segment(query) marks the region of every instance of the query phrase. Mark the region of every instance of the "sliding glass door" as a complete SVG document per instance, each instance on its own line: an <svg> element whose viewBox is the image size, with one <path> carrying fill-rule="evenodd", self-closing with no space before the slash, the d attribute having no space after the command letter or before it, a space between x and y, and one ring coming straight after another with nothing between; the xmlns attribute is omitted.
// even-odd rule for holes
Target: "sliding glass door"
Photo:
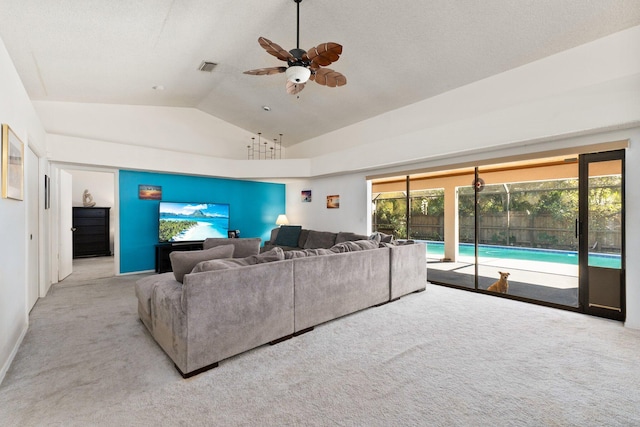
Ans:
<svg viewBox="0 0 640 427"><path fill-rule="evenodd" d="M577 308L579 304L578 297L578 240L574 232L574 224L578 215L578 159L568 159L560 162L548 162L545 166L521 168L478 168L479 185L476 185L478 249L478 289L501 293L555 305ZM499 286L490 286L500 279L502 273L507 273L508 291Z"/></svg>
<svg viewBox="0 0 640 427"><path fill-rule="evenodd" d="M582 311L594 315L620 320L625 319L624 246L624 151L581 155L580 168L581 178L580 219L576 226L580 239L580 291Z"/></svg>
<svg viewBox="0 0 640 427"><path fill-rule="evenodd" d="M373 229L391 234L397 238L418 240L427 242L428 279L432 282L549 305L616 319L624 319L624 149L610 152L539 159L384 179L373 183ZM505 277L510 286L491 286Z"/></svg>

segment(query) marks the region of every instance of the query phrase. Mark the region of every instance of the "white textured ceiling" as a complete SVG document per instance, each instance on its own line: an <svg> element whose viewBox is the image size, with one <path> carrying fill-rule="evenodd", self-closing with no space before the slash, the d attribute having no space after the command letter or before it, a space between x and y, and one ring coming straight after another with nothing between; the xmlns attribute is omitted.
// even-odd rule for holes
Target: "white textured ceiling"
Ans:
<svg viewBox="0 0 640 427"><path fill-rule="evenodd" d="M334 89L309 82L299 97L285 94L285 75L259 76L244 75L242 70L285 65L258 46L257 37L263 36L290 50L296 46L296 4L290 0L0 0L0 34L32 100L194 107L253 133L261 132L266 136L282 133L284 145L291 145L374 116L640 24L640 0L348 0L302 0L300 46L303 50L330 40L345 46L340 60L329 66L347 76L348 85ZM213 74L197 71L202 59L219 63ZM157 85L165 86L163 92L151 88ZM268 113L262 110L263 104L272 107Z"/></svg>

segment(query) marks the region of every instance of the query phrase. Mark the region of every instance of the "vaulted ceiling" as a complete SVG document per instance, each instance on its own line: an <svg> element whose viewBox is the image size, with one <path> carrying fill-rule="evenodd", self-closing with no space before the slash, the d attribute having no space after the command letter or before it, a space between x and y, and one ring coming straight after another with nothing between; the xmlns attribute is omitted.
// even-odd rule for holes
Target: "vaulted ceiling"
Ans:
<svg viewBox="0 0 640 427"><path fill-rule="evenodd" d="M413 0L394 2L383 0L303 0L300 6L300 47L306 49L324 42L336 42L345 46L340 60L329 66L347 76L348 85L334 89L309 82L298 97L285 93L285 75L257 76L242 74L248 69L286 65L260 48L257 39L262 35L289 50L296 46L296 3L292 0L111 0L1 0L0 5L0 34L32 100L194 107L248 131L268 135L286 134L282 142L288 146L493 75L640 24L640 0ZM197 70L202 60L218 63L211 74Z"/></svg>

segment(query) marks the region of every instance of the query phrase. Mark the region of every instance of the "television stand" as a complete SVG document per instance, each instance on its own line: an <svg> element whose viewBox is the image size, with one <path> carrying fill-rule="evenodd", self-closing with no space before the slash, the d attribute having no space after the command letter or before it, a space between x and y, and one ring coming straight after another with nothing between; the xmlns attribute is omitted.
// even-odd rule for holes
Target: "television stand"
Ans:
<svg viewBox="0 0 640 427"><path fill-rule="evenodd" d="M156 273L172 272L172 268L169 254L174 251L184 251L203 250L203 241L194 241L192 242L184 242L162 243L155 245L155 269Z"/></svg>

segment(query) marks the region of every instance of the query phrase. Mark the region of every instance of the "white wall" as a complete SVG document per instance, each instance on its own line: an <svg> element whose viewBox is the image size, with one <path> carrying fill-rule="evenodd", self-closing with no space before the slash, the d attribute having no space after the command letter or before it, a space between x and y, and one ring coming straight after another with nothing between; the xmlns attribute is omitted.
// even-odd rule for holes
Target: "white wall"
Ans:
<svg viewBox="0 0 640 427"><path fill-rule="evenodd" d="M234 159L246 159L246 146L251 137L255 135L194 108L129 105L89 104L66 102L34 101L34 105L48 134L62 135L80 139L110 142L177 152Z"/></svg>
<svg viewBox="0 0 640 427"><path fill-rule="evenodd" d="M88 189L97 207L113 207L115 195L114 192L114 178L112 173L98 172L83 170L68 169L67 171L71 174L73 179L72 202L73 206L83 206L83 194L85 189Z"/></svg>
<svg viewBox="0 0 640 427"><path fill-rule="evenodd" d="M66 171L72 175L72 203L74 207L83 206L83 194L85 189L88 189L93 198L96 207L110 207L110 247L111 253L114 253L114 226L115 222L113 217L114 213L115 199L114 173L98 172L85 170L67 169Z"/></svg>
<svg viewBox="0 0 640 427"><path fill-rule="evenodd" d="M28 325L26 269L27 269L27 221L26 202L0 198L0 224L2 224L2 243L0 249L0 382L4 376L22 340ZM45 133L2 41L0 40L0 101L0 122L9 124L19 138L26 144L33 146L33 152L44 153ZM27 173L41 174L36 167L27 168Z"/></svg>
<svg viewBox="0 0 640 427"><path fill-rule="evenodd" d="M286 184L286 214L291 224L300 224L303 228L334 232L347 231L363 234L369 233L367 207L369 203L367 195L367 183L364 174L350 174L346 175L305 180L292 180L282 181ZM340 207L336 209L327 209L326 197L330 195L340 195ZM312 201L309 203L301 201L301 194L302 190L312 190Z"/></svg>
<svg viewBox="0 0 640 427"><path fill-rule="evenodd" d="M51 162L138 170L245 179L258 179L266 177L294 177L309 176L310 166L310 159L254 160L243 160L227 159L220 157L195 154L126 144L61 135L49 134L47 140L47 155Z"/></svg>

